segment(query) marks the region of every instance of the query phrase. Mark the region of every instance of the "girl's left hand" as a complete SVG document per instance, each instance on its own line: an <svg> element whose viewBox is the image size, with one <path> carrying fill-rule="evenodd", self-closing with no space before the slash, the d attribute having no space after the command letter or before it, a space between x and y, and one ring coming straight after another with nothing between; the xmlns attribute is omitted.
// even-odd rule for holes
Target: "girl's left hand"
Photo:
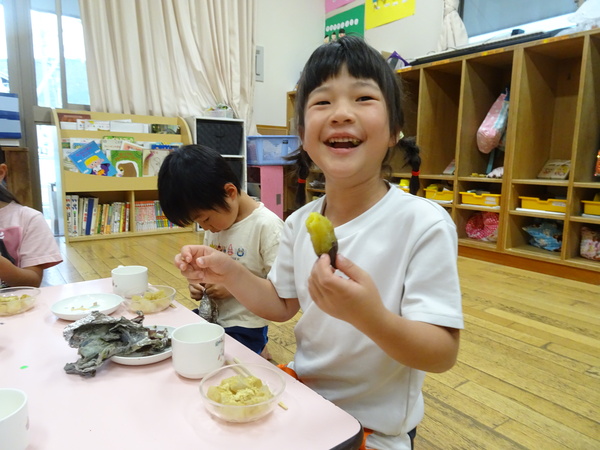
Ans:
<svg viewBox="0 0 600 450"><path fill-rule="evenodd" d="M329 256L325 254L320 257L314 265L308 280L308 290L313 300L321 310L332 316L353 324L374 314L378 314L379 309L384 307L377 288L369 274L363 270L351 261L339 254L336 259L337 269L347 275L348 279L338 276L330 264Z"/></svg>

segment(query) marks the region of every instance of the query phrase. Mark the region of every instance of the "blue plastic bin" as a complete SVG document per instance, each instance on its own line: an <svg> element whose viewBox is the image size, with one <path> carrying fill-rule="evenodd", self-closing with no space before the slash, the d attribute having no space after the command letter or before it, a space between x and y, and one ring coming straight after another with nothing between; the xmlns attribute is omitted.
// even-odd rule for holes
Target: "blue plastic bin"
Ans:
<svg viewBox="0 0 600 450"><path fill-rule="evenodd" d="M247 165L286 165L293 164L293 161L286 160L283 158L294 152L300 145L300 140L298 136L288 135L259 135L255 136L247 136Z"/></svg>

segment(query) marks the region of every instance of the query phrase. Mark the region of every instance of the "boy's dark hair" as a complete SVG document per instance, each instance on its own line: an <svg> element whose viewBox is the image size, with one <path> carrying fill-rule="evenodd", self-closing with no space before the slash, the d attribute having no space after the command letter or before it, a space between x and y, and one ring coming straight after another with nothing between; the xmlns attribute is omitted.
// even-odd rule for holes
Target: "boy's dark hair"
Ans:
<svg viewBox="0 0 600 450"><path fill-rule="evenodd" d="M158 186L159 202L166 217L176 225L185 226L193 223L193 215L202 210L213 210L222 209L229 210L229 206L226 200L227 195L225 189L227 183L233 184L239 193L241 189L240 181L224 158L216 151L208 147L200 145L185 145L171 152L165 159L160 168L158 176Z"/></svg>
<svg viewBox="0 0 600 450"><path fill-rule="evenodd" d="M302 134L305 126L304 117L308 97L313 90L329 79L339 74L345 66L351 76L360 79L371 79L375 81L381 90L385 100L388 112L390 132L392 136L398 136L404 127L404 115L402 107L403 94L400 79L389 66L381 54L365 42L363 38L355 35L345 35L336 41L324 44L317 48L307 61L298 84L295 105L295 117L297 128ZM416 194L419 188L418 174L421 161L418 148L414 139L400 138L396 146L389 150L383 165L387 165L395 148L400 146L405 152L406 162L411 166L413 174L410 185L411 193ZM300 152L296 156L299 165L306 164L310 159L300 147Z"/></svg>

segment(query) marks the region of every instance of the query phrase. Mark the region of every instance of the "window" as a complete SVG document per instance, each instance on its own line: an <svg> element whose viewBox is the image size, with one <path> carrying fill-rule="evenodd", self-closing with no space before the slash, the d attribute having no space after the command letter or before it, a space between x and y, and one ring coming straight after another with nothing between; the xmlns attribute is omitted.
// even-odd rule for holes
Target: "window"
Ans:
<svg viewBox="0 0 600 450"><path fill-rule="evenodd" d="M51 123L50 108L89 109L89 98L84 41L78 0L0 0L0 90L18 94L22 113L21 118L24 133L21 144L29 149L31 170L33 175L31 181L34 206L42 209L49 224L56 234L62 234L62 200L55 192L60 191L59 154L54 127Z"/></svg>
<svg viewBox="0 0 600 450"><path fill-rule="evenodd" d="M578 10L577 0L505 0L501 1L479 0L461 0L460 11L468 34L470 38L497 32L509 35L513 28L522 28L525 32L546 31L574 25L567 20L568 15Z"/></svg>
<svg viewBox="0 0 600 450"><path fill-rule="evenodd" d="M87 80L85 52L82 27L77 0L63 0L57 3L45 0L31 0L31 27L35 65L37 100L39 106L56 108L67 107L71 105L89 105L89 97ZM61 21L57 20L56 4L61 8ZM64 73L61 69L61 61L64 61ZM67 93L62 93L65 88Z"/></svg>
<svg viewBox="0 0 600 450"><path fill-rule="evenodd" d="M9 84L7 60L7 52L6 31L4 26L4 6L0 0L0 92L6 93L10 92Z"/></svg>

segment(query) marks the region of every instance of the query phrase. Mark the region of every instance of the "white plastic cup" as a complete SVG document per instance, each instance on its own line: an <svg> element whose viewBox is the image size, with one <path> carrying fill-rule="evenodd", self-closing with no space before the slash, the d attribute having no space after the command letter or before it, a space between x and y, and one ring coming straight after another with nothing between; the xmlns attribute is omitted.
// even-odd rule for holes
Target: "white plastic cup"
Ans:
<svg viewBox="0 0 600 450"><path fill-rule="evenodd" d="M199 379L216 369L223 366L225 360L224 351L224 337L225 333L224 328L217 324L205 322L184 325L175 329L172 334L171 338L173 366L176 372L183 377L193 379Z"/></svg>
<svg viewBox="0 0 600 450"><path fill-rule="evenodd" d="M135 295L143 295L146 291L148 287L148 268L144 266L134 265L129 266L119 266L111 271L113 290L114 293L123 297L129 298Z"/></svg>
<svg viewBox="0 0 600 450"><path fill-rule="evenodd" d="M22 450L26 448L29 442L29 423L27 403L27 395L22 391L18 389L8 388L0 388L0 447L4 450Z"/></svg>

